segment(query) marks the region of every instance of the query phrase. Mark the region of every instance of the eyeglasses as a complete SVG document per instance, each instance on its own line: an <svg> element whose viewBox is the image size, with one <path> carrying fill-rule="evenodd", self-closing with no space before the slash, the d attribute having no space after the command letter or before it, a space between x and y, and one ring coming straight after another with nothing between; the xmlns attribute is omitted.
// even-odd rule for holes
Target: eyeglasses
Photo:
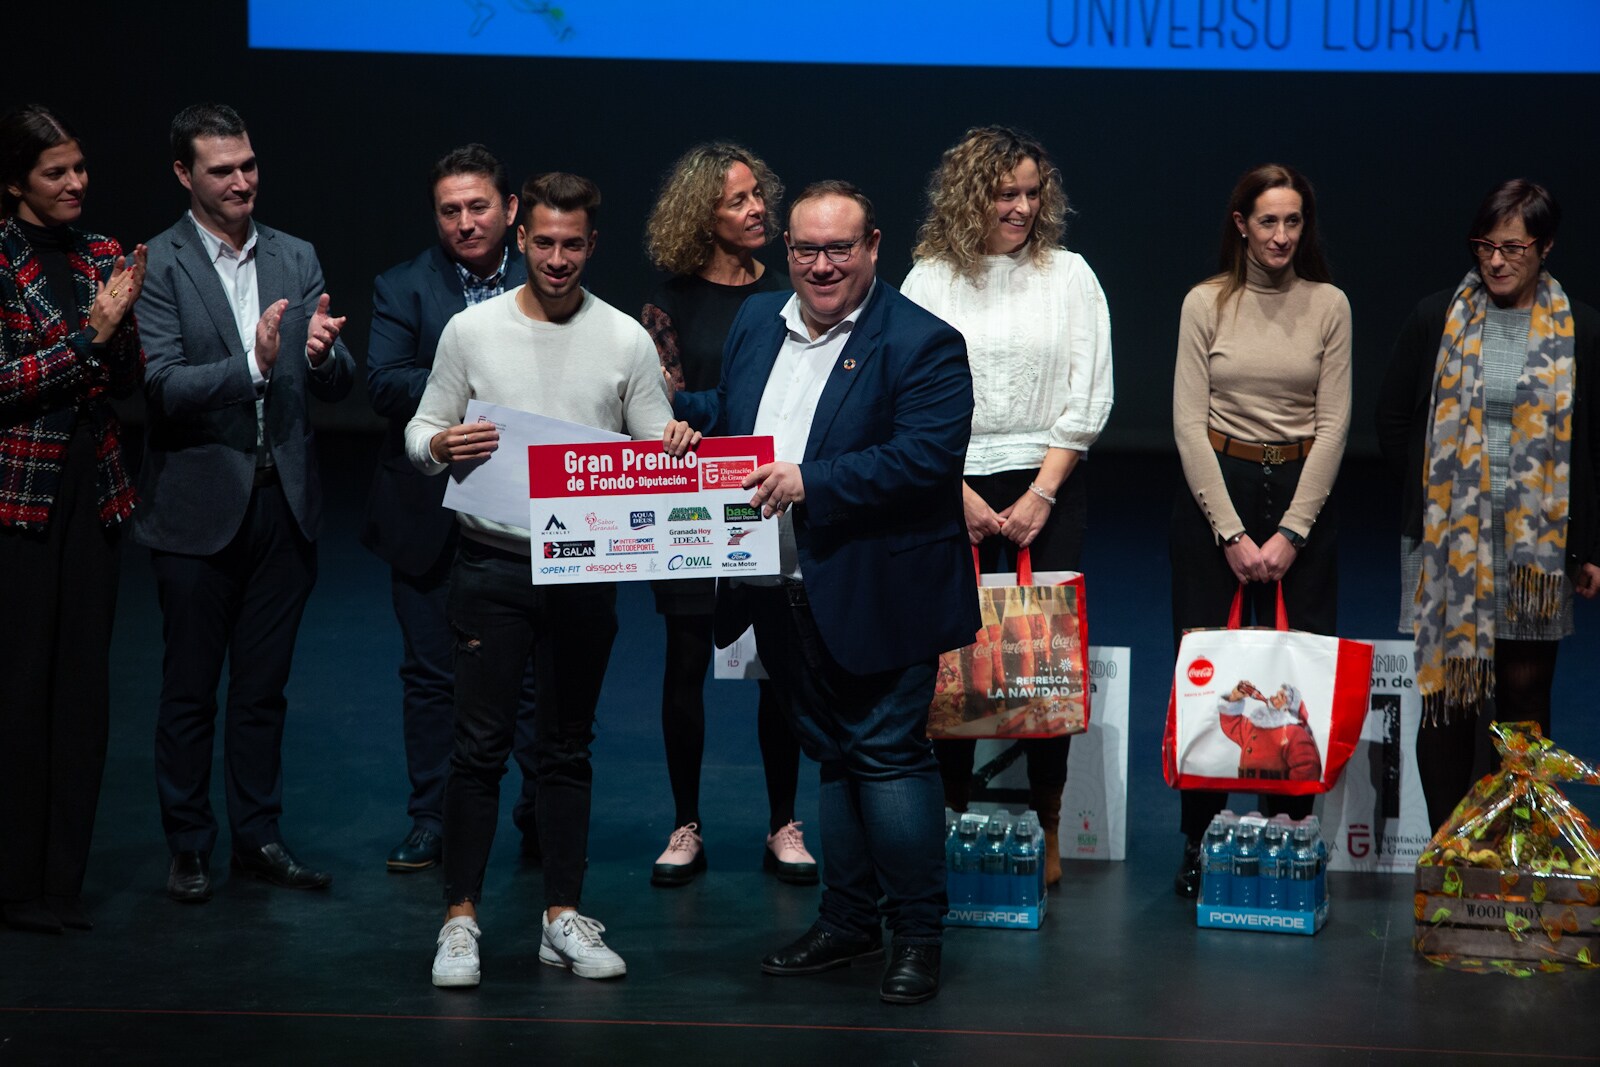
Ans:
<svg viewBox="0 0 1600 1067"><path fill-rule="evenodd" d="M1500 253L1507 262L1514 262L1519 260L1531 249L1536 246L1532 243L1519 243L1511 242L1498 244L1482 239L1472 239L1467 243L1478 260L1486 262L1492 259L1496 252Z"/></svg>
<svg viewBox="0 0 1600 1067"><path fill-rule="evenodd" d="M836 242L823 245L812 245L788 243L788 251L797 264L807 265L815 263L819 255L824 255L829 263L841 264L851 260L855 247L865 239L865 234L849 242Z"/></svg>

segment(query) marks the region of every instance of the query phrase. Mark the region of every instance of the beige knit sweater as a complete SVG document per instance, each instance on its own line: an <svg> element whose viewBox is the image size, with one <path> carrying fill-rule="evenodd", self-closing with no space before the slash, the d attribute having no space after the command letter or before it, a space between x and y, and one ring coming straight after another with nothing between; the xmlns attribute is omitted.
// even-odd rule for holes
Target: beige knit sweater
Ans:
<svg viewBox="0 0 1600 1067"><path fill-rule="evenodd" d="M1315 437L1294 497L1279 525L1308 536L1337 476L1348 433L1351 401L1351 317L1347 297L1333 285L1302 280L1290 268L1271 276L1251 260L1245 287L1219 308L1220 279L1206 280L1188 293L1182 308L1174 378L1173 411L1174 432L1187 484L1219 539L1227 539L1245 529L1224 487L1217 455L1207 437L1208 427L1246 442L1289 442Z"/></svg>

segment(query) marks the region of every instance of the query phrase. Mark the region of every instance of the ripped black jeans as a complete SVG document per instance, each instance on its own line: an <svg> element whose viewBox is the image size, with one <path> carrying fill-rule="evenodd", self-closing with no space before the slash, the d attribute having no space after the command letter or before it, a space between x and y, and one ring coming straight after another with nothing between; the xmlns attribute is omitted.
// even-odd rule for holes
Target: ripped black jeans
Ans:
<svg viewBox="0 0 1600 1067"><path fill-rule="evenodd" d="M545 588L531 585L528 558L462 537L452 572L449 615L456 634L454 745L444 803L444 864L446 904L481 900L484 873L499 817L499 784L512 749L526 663L533 657L537 693L534 760L538 774L537 825L543 860L546 906L580 904L586 858L592 777L590 754L596 706L617 628L614 583Z"/></svg>

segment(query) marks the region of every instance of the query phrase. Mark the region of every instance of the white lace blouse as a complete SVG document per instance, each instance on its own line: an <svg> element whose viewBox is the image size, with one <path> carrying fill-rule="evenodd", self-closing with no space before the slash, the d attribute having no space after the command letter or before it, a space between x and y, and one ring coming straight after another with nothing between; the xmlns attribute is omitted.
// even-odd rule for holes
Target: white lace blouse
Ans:
<svg viewBox="0 0 1600 1067"><path fill-rule="evenodd" d="M982 270L976 281L960 277L942 260L922 259L915 264L902 285L902 293L959 330L967 342L975 395L973 427L964 473L971 476L1039 467L1049 447L1086 452L1102 431L1113 403L1112 355L1108 307L1098 280L1081 255L1058 247L1042 269L1025 252L984 257Z"/></svg>

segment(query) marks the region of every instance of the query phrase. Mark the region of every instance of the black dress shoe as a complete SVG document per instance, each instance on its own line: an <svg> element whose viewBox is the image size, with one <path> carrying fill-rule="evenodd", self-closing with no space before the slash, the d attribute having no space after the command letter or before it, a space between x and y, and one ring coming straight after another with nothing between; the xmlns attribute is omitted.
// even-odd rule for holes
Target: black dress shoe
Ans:
<svg viewBox="0 0 1600 1067"><path fill-rule="evenodd" d="M928 1000L938 994L941 946L934 944L897 944L894 948L891 960L885 971L880 990L880 998L889 1003L912 1004Z"/></svg>
<svg viewBox="0 0 1600 1067"><path fill-rule="evenodd" d="M44 901L45 906L60 922L66 928L81 930L92 930L94 925L92 918L79 897L45 896Z"/></svg>
<svg viewBox="0 0 1600 1067"><path fill-rule="evenodd" d="M393 849L387 859L387 870L402 873L427 869L437 865L440 861L442 850L442 839L439 834L421 827L414 827L404 840Z"/></svg>
<svg viewBox="0 0 1600 1067"><path fill-rule="evenodd" d="M332 874L313 869L299 862L281 842L274 842L252 852L233 851L232 862L234 868L246 874L285 888L304 889L321 889L329 887L332 881Z"/></svg>
<svg viewBox="0 0 1600 1067"><path fill-rule="evenodd" d="M1181 897L1193 899L1198 896L1201 883L1201 841L1187 838L1180 867L1174 879L1174 892Z"/></svg>
<svg viewBox="0 0 1600 1067"><path fill-rule="evenodd" d="M780 976L808 975L846 966L856 960L881 958L883 950L881 936L856 941L843 939L815 925L794 942L764 958L761 965L764 973Z"/></svg>
<svg viewBox="0 0 1600 1067"><path fill-rule="evenodd" d="M42 933L61 934L63 929L62 924L58 917L46 908L41 898L25 901L6 902L0 905L0 914L6 925L18 930Z"/></svg>
<svg viewBox="0 0 1600 1067"><path fill-rule="evenodd" d="M167 893L172 900L182 903L204 903L212 898L212 889L209 871L209 855L200 851L180 851L173 856L169 870Z"/></svg>

